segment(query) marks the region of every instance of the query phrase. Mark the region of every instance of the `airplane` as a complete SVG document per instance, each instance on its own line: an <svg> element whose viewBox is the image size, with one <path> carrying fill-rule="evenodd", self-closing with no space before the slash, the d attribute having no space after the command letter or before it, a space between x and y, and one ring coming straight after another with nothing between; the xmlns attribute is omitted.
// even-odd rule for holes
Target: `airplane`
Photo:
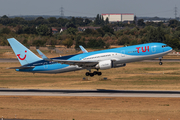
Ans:
<svg viewBox="0 0 180 120"><path fill-rule="evenodd" d="M42 58L40 58L27 48L14 38L9 38L8 41L12 48L19 61L22 66L18 67L12 67L8 69L16 69L16 71L22 72L43 73L60 73L74 71L85 69L86 69L90 72L86 72L85 75L93 77L95 75L102 75L102 74L99 70L122 67L126 66L126 62L127 63L158 58L160 59L159 65L162 65L161 58L165 55L172 51L172 48L163 43L149 43L130 46L116 48L97 51L89 52L84 52L84 53L65 56L52 58L48 58L43 54L42 53ZM97 71L92 72L91 73L91 69L95 69ZM40 54L43 52L39 52Z"/></svg>

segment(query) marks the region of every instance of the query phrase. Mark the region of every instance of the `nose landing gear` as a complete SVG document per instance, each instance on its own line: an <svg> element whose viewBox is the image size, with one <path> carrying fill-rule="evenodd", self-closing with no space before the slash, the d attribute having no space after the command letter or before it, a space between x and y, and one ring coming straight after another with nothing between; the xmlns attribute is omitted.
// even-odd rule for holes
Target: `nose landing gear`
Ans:
<svg viewBox="0 0 180 120"><path fill-rule="evenodd" d="M161 56L159 59L160 60L159 65L160 65L164 64L161 62L162 58Z"/></svg>

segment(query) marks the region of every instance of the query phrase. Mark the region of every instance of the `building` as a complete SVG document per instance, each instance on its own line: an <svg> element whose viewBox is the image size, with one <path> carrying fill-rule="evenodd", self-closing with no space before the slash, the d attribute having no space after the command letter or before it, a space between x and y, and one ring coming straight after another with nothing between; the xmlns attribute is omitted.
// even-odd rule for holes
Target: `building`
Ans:
<svg viewBox="0 0 180 120"><path fill-rule="evenodd" d="M118 13L114 14L115 13L111 14L102 14L103 17L105 21L107 17L109 20L109 22L132 22L134 19L134 14L130 13Z"/></svg>
<svg viewBox="0 0 180 120"><path fill-rule="evenodd" d="M52 34L54 34L58 33L58 30L56 28L52 27L51 30L52 28Z"/></svg>

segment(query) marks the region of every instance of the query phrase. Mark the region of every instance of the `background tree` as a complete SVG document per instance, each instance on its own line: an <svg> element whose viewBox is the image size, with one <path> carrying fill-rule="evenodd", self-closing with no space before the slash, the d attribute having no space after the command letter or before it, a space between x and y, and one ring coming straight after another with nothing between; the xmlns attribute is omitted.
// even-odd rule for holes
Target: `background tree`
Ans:
<svg viewBox="0 0 180 120"><path fill-rule="evenodd" d="M36 20L34 22L35 25L42 25L50 23L45 19L43 17L40 17L36 18Z"/></svg>
<svg viewBox="0 0 180 120"><path fill-rule="evenodd" d="M81 46L86 47L85 38L82 39L80 35L78 35L75 39L76 44L75 42L75 48L78 49L79 49L79 45L83 45Z"/></svg>
<svg viewBox="0 0 180 120"><path fill-rule="evenodd" d="M150 30L147 34L147 41L145 42L164 42L165 40L165 33L162 29L161 27L156 28L152 27L151 28Z"/></svg>
<svg viewBox="0 0 180 120"><path fill-rule="evenodd" d="M98 13L94 21L95 26L96 25L100 25L100 15Z"/></svg>
<svg viewBox="0 0 180 120"><path fill-rule="evenodd" d="M138 26L143 26L144 28L145 24L143 19L139 19L138 22Z"/></svg>
<svg viewBox="0 0 180 120"><path fill-rule="evenodd" d="M73 40L69 38L67 38L61 43L68 48L70 48L73 44Z"/></svg>
<svg viewBox="0 0 180 120"><path fill-rule="evenodd" d="M105 21L106 26L108 23L109 25L109 18L107 17Z"/></svg>
<svg viewBox="0 0 180 120"><path fill-rule="evenodd" d="M173 28L177 27L178 23L178 21L174 19L172 20L170 20L168 26Z"/></svg>
<svg viewBox="0 0 180 120"><path fill-rule="evenodd" d="M12 19L9 18L5 15L0 18L0 23L3 25L7 25L12 23Z"/></svg>
<svg viewBox="0 0 180 120"><path fill-rule="evenodd" d="M105 42L101 39L89 39L89 43L88 41L87 46L89 48L104 48L106 46Z"/></svg>
<svg viewBox="0 0 180 120"><path fill-rule="evenodd" d="M92 21L86 18L84 21L85 25L85 26L91 23Z"/></svg>
<svg viewBox="0 0 180 120"><path fill-rule="evenodd" d="M39 35L46 36L49 34L49 29L47 25L41 25L37 28L37 32Z"/></svg>

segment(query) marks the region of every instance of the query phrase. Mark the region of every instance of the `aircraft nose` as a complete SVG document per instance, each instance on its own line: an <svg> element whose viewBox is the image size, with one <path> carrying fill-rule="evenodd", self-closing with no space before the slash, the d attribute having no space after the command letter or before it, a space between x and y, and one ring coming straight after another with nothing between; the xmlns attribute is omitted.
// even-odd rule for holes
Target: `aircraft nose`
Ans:
<svg viewBox="0 0 180 120"><path fill-rule="evenodd" d="M169 46L165 49L170 52L171 50L172 52L173 48Z"/></svg>
<svg viewBox="0 0 180 120"><path fill-rule="evenodd" d="M174 49L172 47L168 47L170 48L168 49L172 51Z"/></svg>

